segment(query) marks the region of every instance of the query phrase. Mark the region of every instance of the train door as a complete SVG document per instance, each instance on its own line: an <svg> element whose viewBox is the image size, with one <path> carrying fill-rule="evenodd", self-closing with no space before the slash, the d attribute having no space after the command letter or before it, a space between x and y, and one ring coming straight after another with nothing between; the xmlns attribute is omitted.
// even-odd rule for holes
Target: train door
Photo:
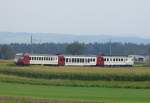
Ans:
<svg viewBox="0 0 150 103"><path fill-rule="evenodd" d="M65 65L65 59L63 55L59 55L58 58L58 65L63 66Z"/></svg>
<svg viewBox="0 0 150 103"><path fill-rule="evenodd" d="M29 65L30 63L30 58L29 54L24 54L24 65Z"/></svg>
<svg viewBox="0 0 150 103"><path fill-rule="evenodd" d="M99 55L98 54L97 59L96 66L104 66L104 60L103 56Z"/></svg>

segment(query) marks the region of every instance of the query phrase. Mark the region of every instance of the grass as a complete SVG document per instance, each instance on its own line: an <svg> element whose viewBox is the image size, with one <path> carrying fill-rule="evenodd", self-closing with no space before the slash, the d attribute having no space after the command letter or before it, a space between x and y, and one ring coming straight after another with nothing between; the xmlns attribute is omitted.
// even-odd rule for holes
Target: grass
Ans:
<svg viewBox="0 0 150 103"><path fill-rule="evenodd" d="M69 100L90 101L95 101L115 103L149 103L150 99L150 90L138 89L132 89L106 88L88 87L74 87L56 86L49 86L33 85L23 84L5 83L0 83L0 95L7 96L13 96L26 97L39 98L43 98L53 100Z"/></svg>

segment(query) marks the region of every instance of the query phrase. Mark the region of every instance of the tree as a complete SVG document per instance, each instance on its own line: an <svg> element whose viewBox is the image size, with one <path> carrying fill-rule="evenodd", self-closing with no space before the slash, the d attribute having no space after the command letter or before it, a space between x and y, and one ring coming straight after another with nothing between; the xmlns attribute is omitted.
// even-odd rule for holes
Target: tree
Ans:
<svg viewBox="0 0 150 103"><path fill-rule="evenodd" d="M69 54L75 55L79 55L84 53L85 48L84 44L78 42L74 42L70 44L68 44L68 46L66 48L66 53Z"/></svg>
<svg viewBox="0 0 150 103"><path fill-rule="evenodd" d="M14 56L14 52L12 48L8 45L2 45L0 51L0 52L1 59L12 59Z"/></svg>

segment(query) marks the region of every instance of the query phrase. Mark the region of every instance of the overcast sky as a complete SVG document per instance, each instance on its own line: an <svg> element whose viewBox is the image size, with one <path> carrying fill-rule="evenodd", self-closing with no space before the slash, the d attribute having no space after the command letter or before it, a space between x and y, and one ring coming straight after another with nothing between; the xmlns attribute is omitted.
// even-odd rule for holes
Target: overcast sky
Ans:
<svg viewBox="0 0 150 103"><path fill-rule="evenodd" d="M150 0L0 0L0 31L19 32L38 32L55 33L80 34L96 34L117 35L123 35L123 36L127 35L131 36L150 37Z"/></svg>

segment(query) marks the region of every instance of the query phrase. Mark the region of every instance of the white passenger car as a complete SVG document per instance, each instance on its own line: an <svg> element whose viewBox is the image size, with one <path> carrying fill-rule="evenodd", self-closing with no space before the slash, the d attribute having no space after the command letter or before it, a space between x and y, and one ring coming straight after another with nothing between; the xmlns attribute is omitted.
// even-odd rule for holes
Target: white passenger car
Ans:
<svg viewBox="0 0 150 103"><path fill-rule="evenodd" d="M134 63L134 61L132 57L116 56L104 56L104 65L107 66L132 66Z"/></svg>
<svg viewBox="0 0 150 103"><path fill-rule="evenodd" d="M58 56L56 55L43 55L31 54L30 57L30 64L41 64L54 65L58 65Z"/></svg>
<svg viewBox="0 0 150 103"><path fill-rule="evenodd" d="M81 66L79 65L84 66L91 66L89 65L93 66L96 65L97 57L95 56L88 56L74 55L68 55L66 56L65 57L65 65L68 65Z"/></svg>

